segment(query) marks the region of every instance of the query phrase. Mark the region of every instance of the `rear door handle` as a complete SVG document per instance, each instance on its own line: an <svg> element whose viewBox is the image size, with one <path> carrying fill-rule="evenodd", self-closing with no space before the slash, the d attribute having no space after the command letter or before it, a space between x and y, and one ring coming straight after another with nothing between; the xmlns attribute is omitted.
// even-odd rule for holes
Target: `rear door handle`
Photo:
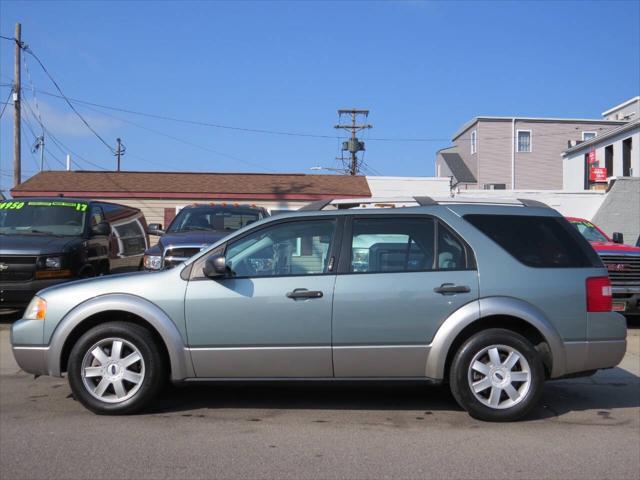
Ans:
<svg viewBox="0 0 640 480"><path fill-rule="evenodd" d="M290 292L286 293L286 297L294 300L299 299L304 299L319 298L323 297L323 291L311 291L304 288L298 288Z"/></svg>
<svg viewBox="0 0 640 480"><path fill-rule="evenodd" d="M470 287L463 285L456 285L452 283L445 283L438 287L434 288L433 291L440 294L445 295L450 295L458 293L466 293L470 292Z"/></svg>

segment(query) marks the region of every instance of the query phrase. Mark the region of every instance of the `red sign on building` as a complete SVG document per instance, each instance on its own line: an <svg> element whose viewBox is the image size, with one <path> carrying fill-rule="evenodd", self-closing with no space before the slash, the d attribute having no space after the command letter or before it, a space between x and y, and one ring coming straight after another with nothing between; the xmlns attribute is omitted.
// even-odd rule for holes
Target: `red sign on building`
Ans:
<svg viewBox="0 0 640 480"><path fill-rule="evenodd" d="M589 177L590 181L595 182L606 182L607 180L607 169L603 167L593 167L590 169L590 173Z"/></svg>
<svg viewBox="0 0 640 480"><path fill-rule="evenodd" d="M591 150L588 154L588 163L591 164L595 164L597 160L596 159L596 152L595 150Z"/></svg>

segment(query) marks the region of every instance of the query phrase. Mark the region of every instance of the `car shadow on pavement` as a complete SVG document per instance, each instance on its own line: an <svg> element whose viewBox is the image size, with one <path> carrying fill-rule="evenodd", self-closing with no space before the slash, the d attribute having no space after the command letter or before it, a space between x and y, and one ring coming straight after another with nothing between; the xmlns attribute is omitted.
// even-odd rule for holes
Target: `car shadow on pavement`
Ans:
<svg viewBox="0 0 640 480"><path fill-rule="evenodd" d="M446 386L431 386L420 383L388 382L289 382L255 383L224 383L168 387L148 413L174 413L201 409L348 410L431 411L462 411ZM616 368L591 377L551 381L546 383L538 406L523 421L531 421L560 417L573 412L594 411L594 421L613 419L612 411L622 408L640 408L640 378L625 370Z"/></svg>
<svg viewBox="0 0 640 480"><path fill-rule="evenodd" d="M447 387L435 386L428 386L423 383L387 382L276 382L263 383L257 382L243 383L221 383L201 385L175 386L168 386L159 400L155 402L153 409L156 413L166 413L207 408L212 409L268 409L355 410L460 410Z"/></svg>

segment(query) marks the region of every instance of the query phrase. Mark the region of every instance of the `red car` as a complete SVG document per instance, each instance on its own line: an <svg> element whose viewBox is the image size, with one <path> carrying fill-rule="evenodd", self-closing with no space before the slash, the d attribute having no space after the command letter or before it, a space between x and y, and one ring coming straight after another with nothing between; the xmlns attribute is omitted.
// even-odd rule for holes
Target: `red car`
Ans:
<svg viewBox="0 0 640 480"><path fill-rule="evenodd" d="M612 285L613 301L613 310L629 315L640 315L640 248L623 244L623 238L621 233L615 232L612 239L598 227L586 219L568 217L569 221L591 244L595 250L600 256L608 271Z"/></svg>

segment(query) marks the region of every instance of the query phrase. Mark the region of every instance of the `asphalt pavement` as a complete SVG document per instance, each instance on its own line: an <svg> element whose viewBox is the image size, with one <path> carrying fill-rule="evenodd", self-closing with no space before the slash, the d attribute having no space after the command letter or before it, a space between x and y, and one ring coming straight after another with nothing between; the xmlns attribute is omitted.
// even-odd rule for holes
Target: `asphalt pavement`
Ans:
<svg viewBox="0 0 640 480"><path fill-rule="evenodd" d="M630 328L627 354L620 366L587 378L547 382L540 406L525 420L507 425L478 422L459 409L447 389L419 385L331 384L224 385L169 388L149 413L125 417L107 417L91 414L72 398L66 379L35 378L19 370L10 352L8 324L0 325L0 475L1 479L240 478L469 478L516 479L524 478L637 479L640 473L640 330Z"/></svg>

